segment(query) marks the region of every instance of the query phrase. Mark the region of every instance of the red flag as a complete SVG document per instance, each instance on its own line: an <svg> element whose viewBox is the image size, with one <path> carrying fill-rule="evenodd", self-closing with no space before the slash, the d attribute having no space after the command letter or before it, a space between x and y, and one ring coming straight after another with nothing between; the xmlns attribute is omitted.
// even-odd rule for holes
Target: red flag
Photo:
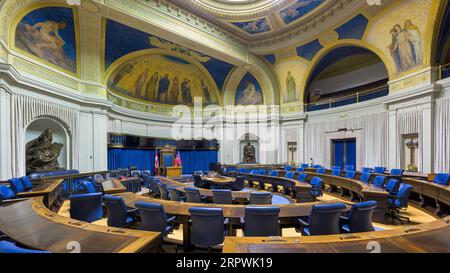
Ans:
<svg viewBox="0 0 450 273"><path fill-rule="evenodd" d="M155 175L157 172L157 168L159 167L159 163L158 152L156 148L155 150L155 160L154 171Z"/></svg>
<svg viewBox="0 0 450 273"><path fill-rule="evenodd" d="M180 152L179 154L179 150L175 159L175 165L178 166L182 166L182 162Z"/></svg>

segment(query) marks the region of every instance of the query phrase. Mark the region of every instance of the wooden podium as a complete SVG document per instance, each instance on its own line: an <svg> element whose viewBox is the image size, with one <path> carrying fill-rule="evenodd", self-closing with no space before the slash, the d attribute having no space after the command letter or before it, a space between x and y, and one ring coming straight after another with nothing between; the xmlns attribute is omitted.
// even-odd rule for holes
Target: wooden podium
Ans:
<svg viewBox="0 0 450 273"><path fill-rule="evenodd" d="M166 167L166 177L171 178L178 178L182 176L182 167L180 166L174 166L170 167Z"/></svg>
<svg viewBox="0 0 450 273"><path fill-rule="evenodd" d="M167 176L165 177L172 178L176 178L181 177L182 173L182 167L180 166L175 166L175 158L176 154L175 149L168 145L166 145L161 151L161 166L158 170L158 175Z"/></svg>

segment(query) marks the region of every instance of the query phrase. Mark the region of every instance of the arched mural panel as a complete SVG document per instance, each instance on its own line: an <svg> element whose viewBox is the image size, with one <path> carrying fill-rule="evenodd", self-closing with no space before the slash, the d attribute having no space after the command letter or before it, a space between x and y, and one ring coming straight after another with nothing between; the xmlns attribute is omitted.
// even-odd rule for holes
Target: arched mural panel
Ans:
<svg viewBox="0 0 450 273"><path fill-rule="evenodd" d="M235 105L260 105L264 103L264 99L263 92L261 86L256 78L250 73L246 73L240 82L237 88L235 95Z"/></svg>

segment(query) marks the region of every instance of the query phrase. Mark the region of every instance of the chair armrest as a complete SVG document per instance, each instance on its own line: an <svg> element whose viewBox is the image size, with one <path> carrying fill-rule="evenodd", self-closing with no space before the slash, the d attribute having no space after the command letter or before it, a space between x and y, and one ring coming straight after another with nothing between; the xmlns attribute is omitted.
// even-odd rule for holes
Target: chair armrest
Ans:
<svg viewBox="0 0 450 273"><path fill-rule="evenodd" d="M172 223L176 218L176 216L172 216L166 219L167 224L168 223Z"/></svg>
<svg viewBox="0 0 450 273"><path fill-rule="evenodd" d="M309 223L308 223L303 220L299 218L298 220L297 218L298 223L303 227L309 227Z"/></svg>
<svg viewBox="0 0 450 273"><path fill-rule="evenodd" d="M245 224L245 222L244 217L240 217L240 222L241 224Z"/></svg>
<svg viewBox="0 0 450 273"><path fill-rule="evenodd" d="M132 214L134 214L138 212L138 209L136 208L132 208L128 207L127 209L127 213Z"/></svg>
<svg viewBox="0 0 450 273"><path fill-rule="evenodd" d="M225 225L229 224L229 218L224 218L224 225Z"/></svg>

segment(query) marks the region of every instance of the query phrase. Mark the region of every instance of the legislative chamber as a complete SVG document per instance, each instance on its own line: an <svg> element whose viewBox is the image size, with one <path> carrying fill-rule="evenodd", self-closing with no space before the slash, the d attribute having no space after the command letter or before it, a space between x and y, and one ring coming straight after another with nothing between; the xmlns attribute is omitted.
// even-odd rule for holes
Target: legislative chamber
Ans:
<svg viewBox="0 0 450 273"><path fill-rule="evenodd" d="M183 257L192 253L230 257L247 254L251 257L276 253L296 254L300 263L317 253L450 253L450 1L444 0L48 0L0 0L0 258L5 253L37 254L76 253L149 253L157 256L175 252L182 261L178 268L192 267ZM212 270L220 265L206 260L197 267ZM256 260L263 267L272 267L272 260Z"/></svg>

